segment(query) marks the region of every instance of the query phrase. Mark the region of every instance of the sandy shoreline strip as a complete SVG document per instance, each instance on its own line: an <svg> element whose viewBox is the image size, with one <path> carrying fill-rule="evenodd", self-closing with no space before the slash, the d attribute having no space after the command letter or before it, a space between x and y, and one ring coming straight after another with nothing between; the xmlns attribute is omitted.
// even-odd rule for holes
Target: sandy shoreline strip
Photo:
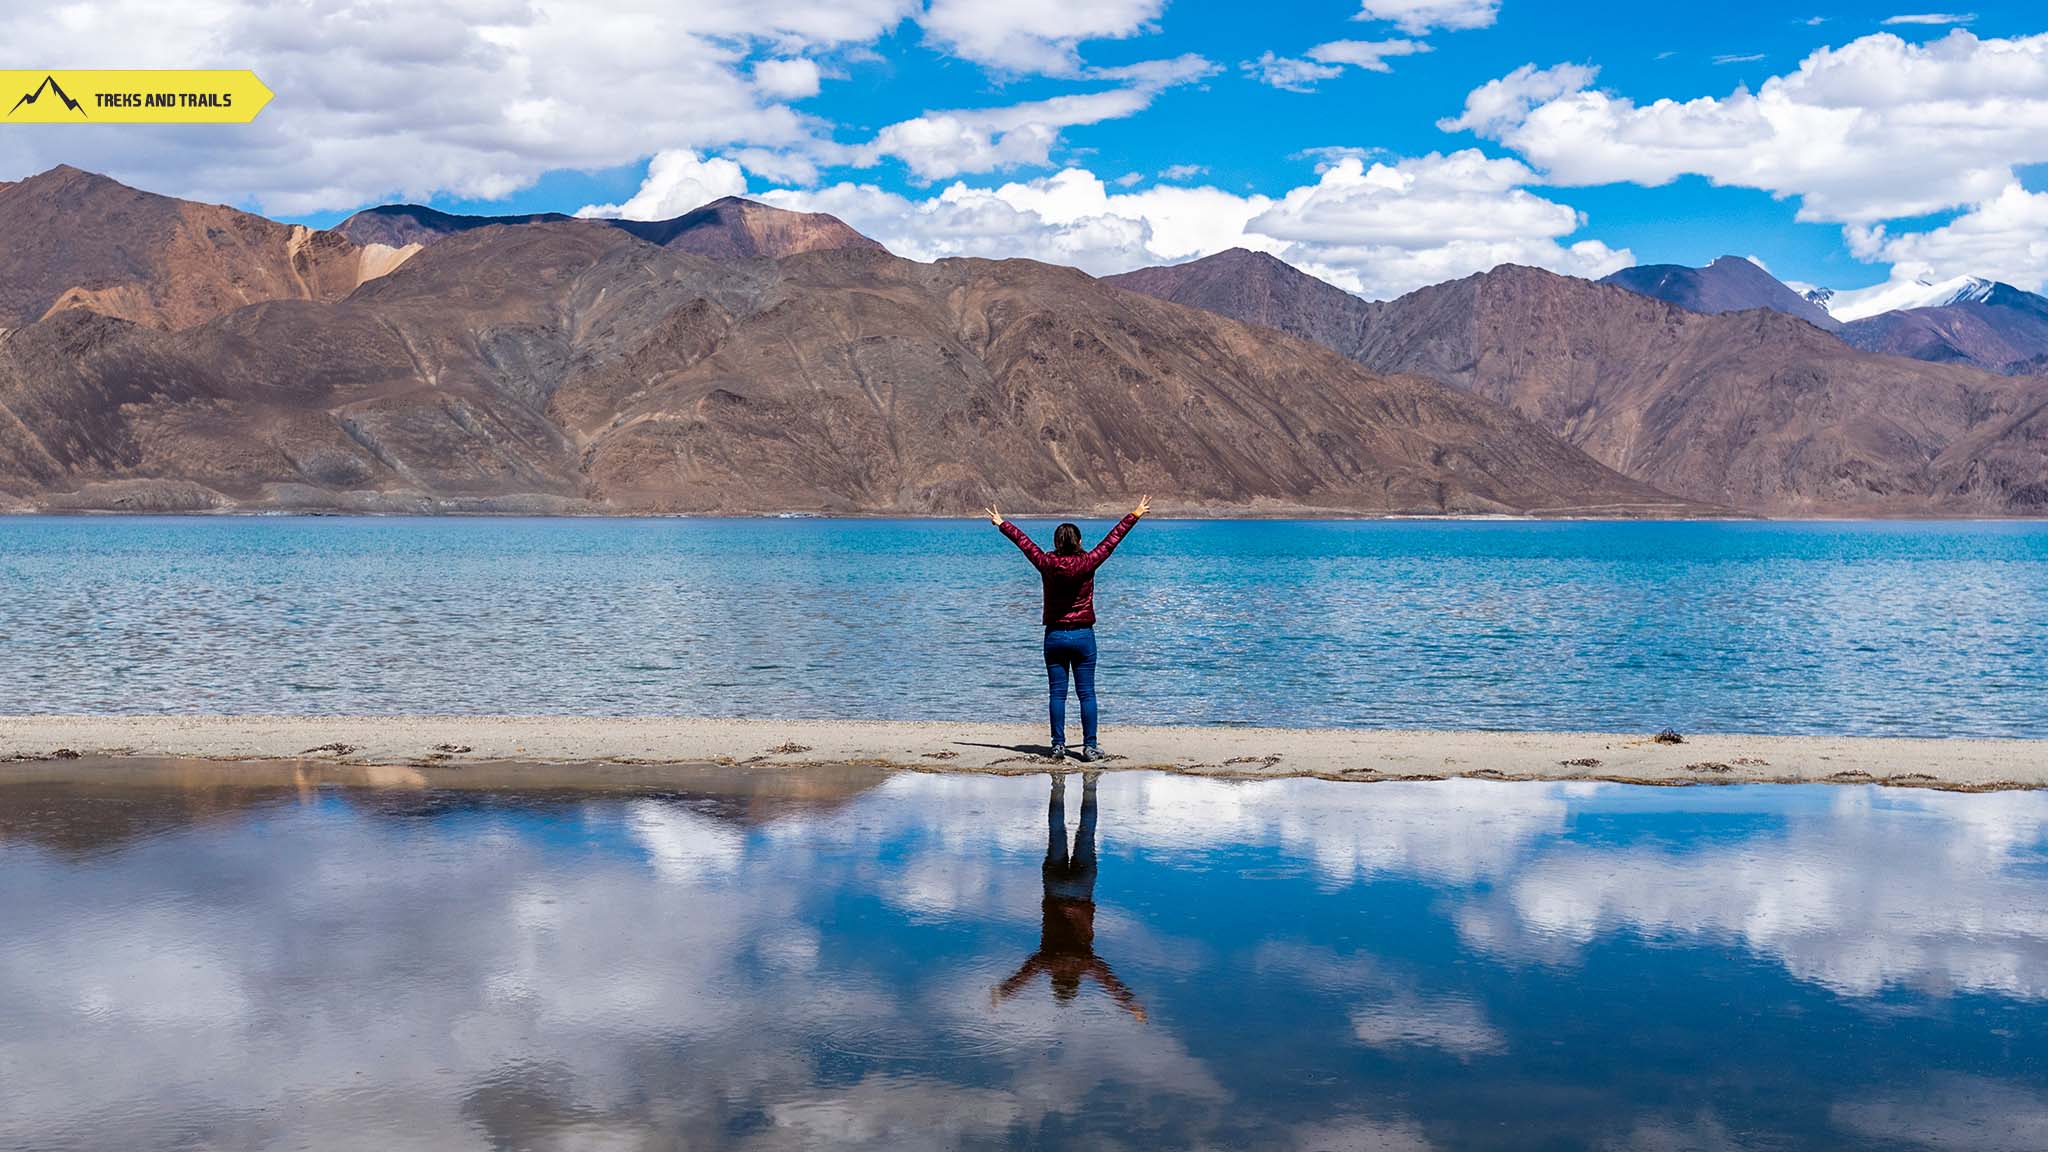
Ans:
<svg viewBox="0 0 2048 1152"><path fill-rule="evenodd" d="M1011 773L1044 771L1044 734L1034 726L978 723L555 717L0 716L0 761L27 763L82 757L171 757L221 761L290 759L366 765L561 764L600 762L639 764L869 765L903 769ZM1528 780L1597 780L1652 784L1795 782L1871 783L1962 790L2048 788L2048 741L1688 735L1682 744L1658 744L1647 734L1512 733L1119 726L1104 733L1112 768L1141 768L1230 777L1310 776L1361 781L1463 777Z"/></svg>

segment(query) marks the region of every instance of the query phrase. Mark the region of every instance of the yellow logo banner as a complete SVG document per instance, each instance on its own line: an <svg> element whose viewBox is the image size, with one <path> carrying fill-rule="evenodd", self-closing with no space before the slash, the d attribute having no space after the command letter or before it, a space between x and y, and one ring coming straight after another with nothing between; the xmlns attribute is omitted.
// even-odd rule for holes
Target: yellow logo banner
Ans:
<svg viewBox="0 0 2048 1152"><path fill-rule="evenodd" d="M274 95L250 70L116 70L0 71L0 124L237 124L250 122Z"/></svg>

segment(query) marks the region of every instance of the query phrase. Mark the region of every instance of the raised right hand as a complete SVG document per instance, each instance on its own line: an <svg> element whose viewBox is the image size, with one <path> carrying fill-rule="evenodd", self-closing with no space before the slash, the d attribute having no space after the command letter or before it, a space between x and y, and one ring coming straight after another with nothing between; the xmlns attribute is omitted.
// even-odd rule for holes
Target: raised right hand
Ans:
<svg viewBox="0 0 2048 1152"><path fill-rule="evenodd" d="M992 524L999 527L1005 522L1003 517L995 507L991 505L985 508L984 511L989 518Z"/></svg>
<svg viewBox="0 0 2048 1152"><path fill-rule="evenodd" d="M1142 496L1138 504L1132 513L1134 517L1141 518L1149 513L1149 495Z"/></svg>

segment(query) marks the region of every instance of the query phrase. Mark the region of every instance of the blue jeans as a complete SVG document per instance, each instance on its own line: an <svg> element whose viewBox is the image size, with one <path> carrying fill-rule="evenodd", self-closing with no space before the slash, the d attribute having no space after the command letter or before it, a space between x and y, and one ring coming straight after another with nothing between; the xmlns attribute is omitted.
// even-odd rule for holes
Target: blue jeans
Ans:
<svg viewBox="0 0 2048 1152"><path fill-rule="evenodd" d="M1080 702L1084 744L1095 745L1097 738L1097 703L1095 685L1097 651L1093 627L1069 629L1047 629L1043 640L1050 694L1050 720L1052 741L1057 745L1065 744L1065 707L1070 673Z"/></svg>

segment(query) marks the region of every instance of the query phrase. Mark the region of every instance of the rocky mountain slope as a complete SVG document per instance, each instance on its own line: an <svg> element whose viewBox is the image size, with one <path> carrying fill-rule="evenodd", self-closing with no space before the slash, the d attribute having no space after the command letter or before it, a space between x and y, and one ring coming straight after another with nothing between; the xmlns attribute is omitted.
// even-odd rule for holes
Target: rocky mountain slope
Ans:
<svg viewBox="0 0 2048 1152"><path fill-rule="evenodd" d="M156 329L183 328L253 303L281 299L334 301L403 260L402 254L381 245L364 246L339 235L276 222L228 207L178 200L133 189L108 178L69 167L60 167L0 188L0 328L20 328L56 310L80 307Z"/></svg>
<svg viewBox="0 0 2048 1152"><path fill-rule="evenodd" d="M665 247L618 228L576 220L459 230L340 300L273 299L171 332L74 307L16 329L0 341L0 507L239 508L715 512L962 513L992 498L1017 511L1117 512L1141 491L1158 493L1163 506L1193 511L1668 512L1689 507L1612 472L1510 410L1429 380L1376 374L1310 343L1113 288L1076 271L1023 261L908 262L866 245L828 247L773 260L679 250L682 236L777 249L817 237L816 224L740 209L741 228L680 228Z"/></svg>
<svg viewBox="0 0 2048 1152"><path fill-rule="evenodd" d="M1601 280L1697 312L1712 314L1766 308L1796 316L1829 331L1841 326L1824 308L1780 281L1752 261L1738 256L1721 256L1703 269L1673 264L1638 265L1615 272Z"/></svg>
<svg viewBox="0 0 2048 1152"><path fill-rule="evenodd" d="M1778 515L2037 514L2048 509L2048 389L2042 382L1858 351L1804 321L1766 309L1707 316L1624 289L1526 268L1508 266L1355 310L1359 333L1334 347L1376 371L1419 373L1509 406L1627 475L1688 498ZM1118 281L1172 299L1207 299L1198 261ZM1266 296L1318 294L1298 284Z"/></svg>

